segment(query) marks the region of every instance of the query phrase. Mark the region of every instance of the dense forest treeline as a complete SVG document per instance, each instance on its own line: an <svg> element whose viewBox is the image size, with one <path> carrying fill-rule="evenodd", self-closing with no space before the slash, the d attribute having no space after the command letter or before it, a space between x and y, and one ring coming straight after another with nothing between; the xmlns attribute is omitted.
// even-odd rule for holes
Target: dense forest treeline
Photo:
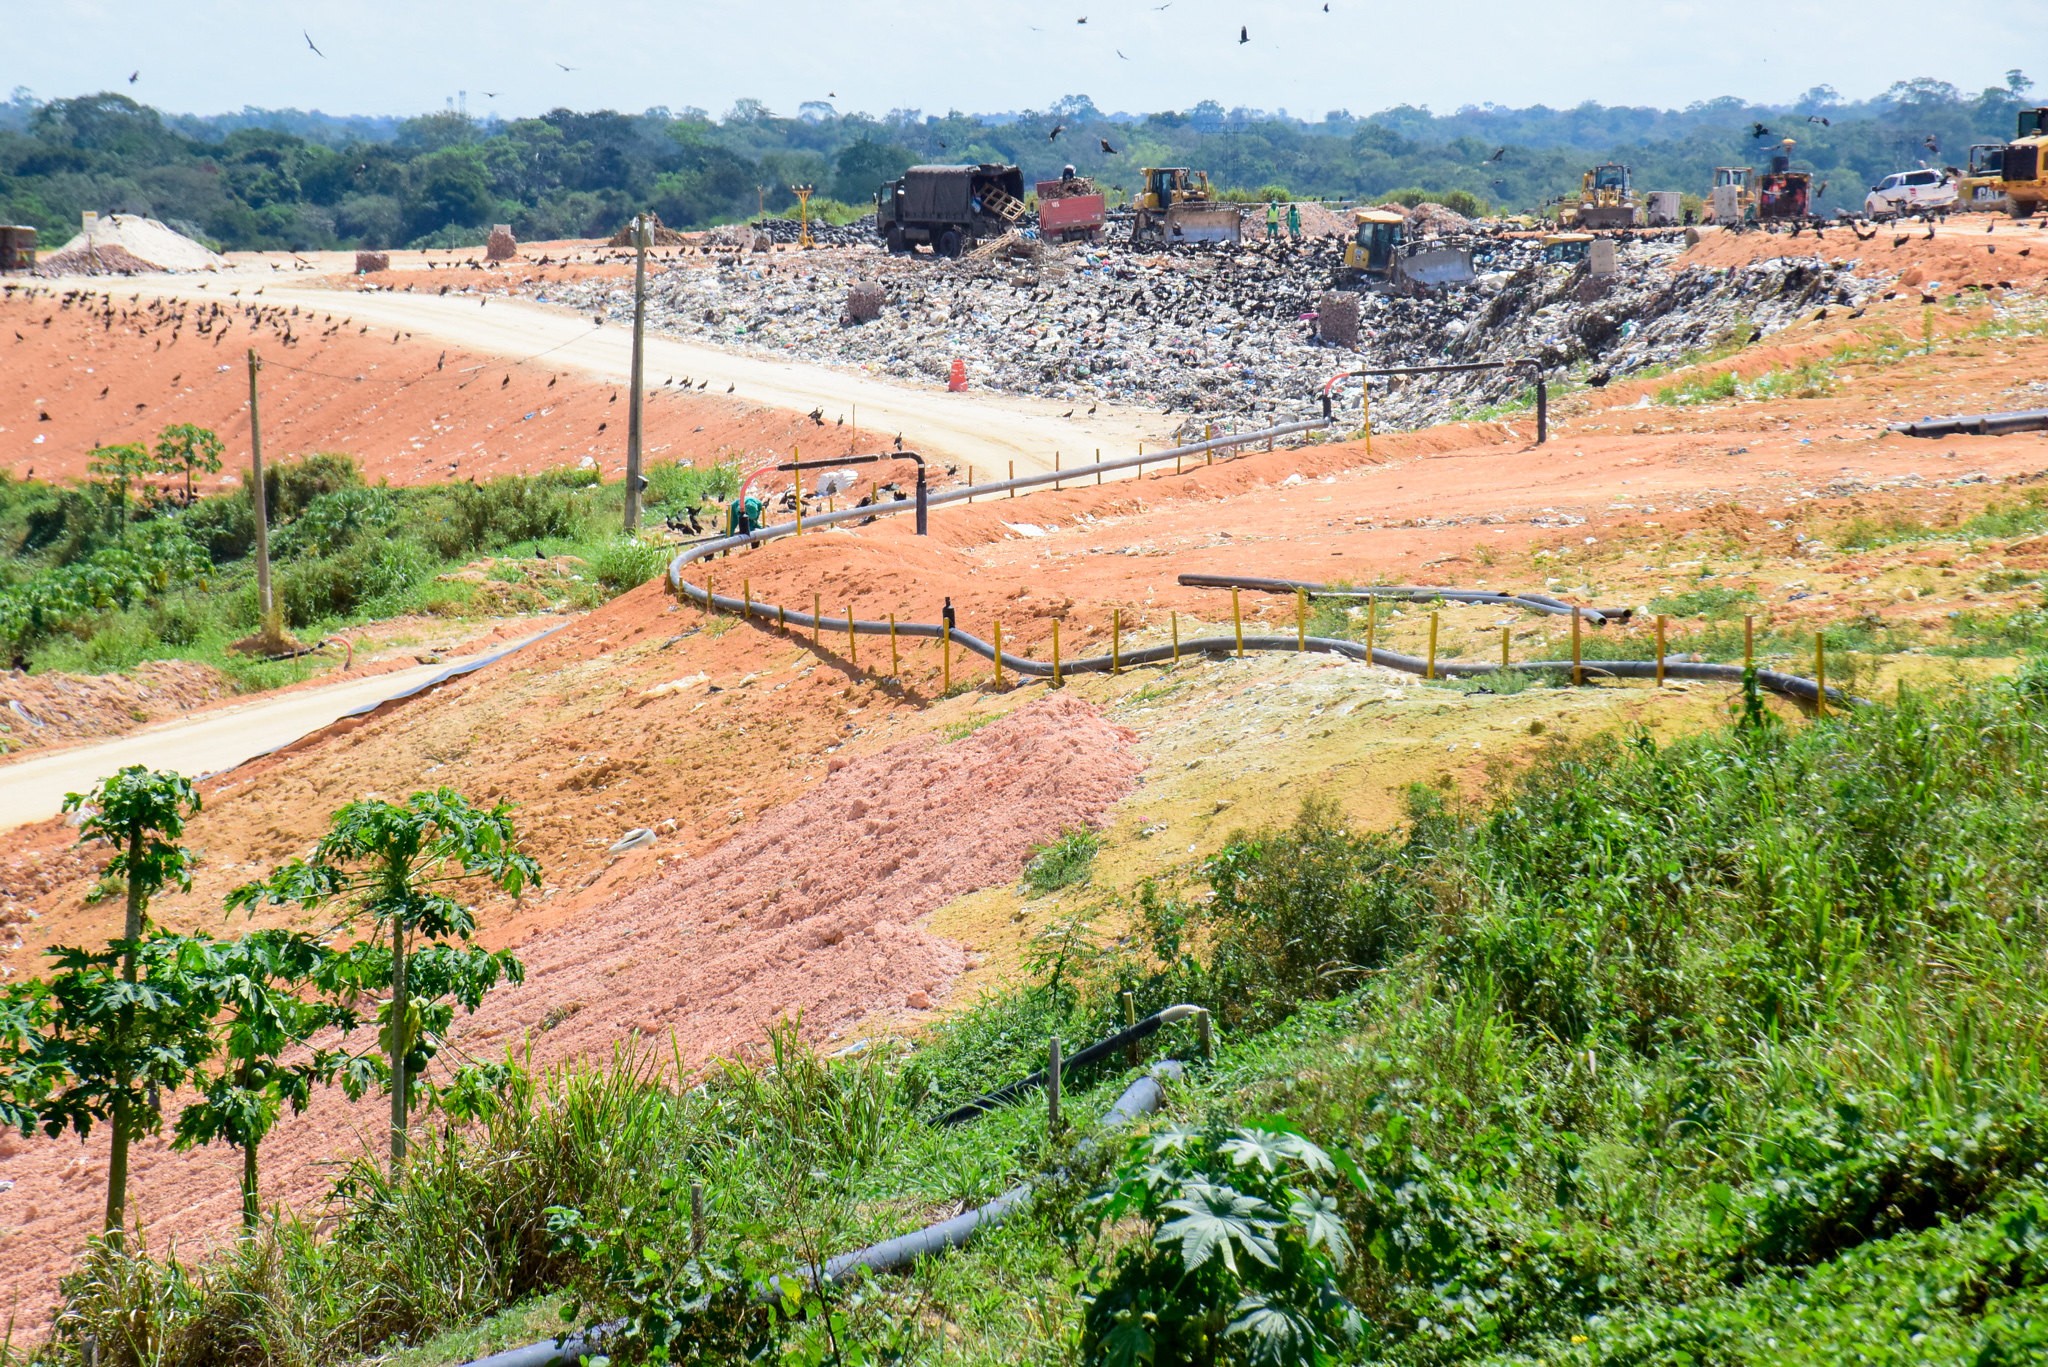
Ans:
<svg viewBox="0 0 2048 1367"><path fill-rule="evenodd" d="M72 235L81 211L146 213L230 250L472 244L492 222L508 222L526 240L607 234L643 206L674 227L700 226L788 208L792 183L853 204L869 201L878 182L917 161L1014 160L1030 175L1052 174L1067 160L1108 186L1130 187L1145 164L1205 168L1220 187L1282 186L1305 198L1367 198L1404 188L1467 192L1505 210L1530 210L1575 187L1584 167L1611 158L1632 164L1638 187L1703 193L1714 165L1762 164L1780 136L1797 137L1796 164L1814 171L1824 208L1860 205L1863 189L1889 171L1924 164L1962 164L1972 143L2006 140L2033 84L2017 69L2002 84L1971 94L1931 77L1898 82L1876 97L1852 102L1819 85L1789 105L1752 104L1729 96L1674 110L1584 104L1570 109L1467 107L1445 115L1409 105L1364 116L1333 110L1318 121L1203 102L1188 110L1140 115L1101 112L1084 96L1068 96L1044 111L983 115L895 110L876 118L810 102L789 116L744 99L720 118L696 109L548 114L512 122L448 112L405 120L252 109L221 116L167 115L114 93L44 102L21 90L0 107L0 220L36 225L51 246Z"/></svg>

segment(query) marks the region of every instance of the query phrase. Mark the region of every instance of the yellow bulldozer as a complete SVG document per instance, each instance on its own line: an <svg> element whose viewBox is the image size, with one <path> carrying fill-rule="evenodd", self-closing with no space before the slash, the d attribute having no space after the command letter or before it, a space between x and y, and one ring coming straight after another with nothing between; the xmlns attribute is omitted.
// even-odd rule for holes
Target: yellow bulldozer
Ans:
<svg viewBox="0 0 2048 1367"><path fill-rule="evenodd" d="M1133 245L1205 242L1239 243L1242 233L1241 213L1236 206L1213 201L1206 173L1177 168L1142 168L1140 193L1133 199Z"/></svg>
<svg viewBox="0 0 2048 1367"><path fill-rule="evenodd" d="M2000 184L2009 213L2016 218L2029 218L2048 201L2048 106L2019 111L2015 139L2003 148Z"/></svg>
<svg viewBox="0 0 2048 1367"><path fill-rule="evenodd" d="M1969 150L1966 172L1957 184L1959 208L1983 211L2006 211L2008 203L2003 184L2004 143L1985 143L1972 145Z"/></svg>
<svg viewBox="0 0 2048 1367"><path fill-rule="evenodd" d="M1632 187L1630 167L1622 164L1606 163L1585 171L1577 203L1568 201L1560 207L1558 218L1562 225L1584 230L1592 230L1635 227L1637 223L1638 208Z"/></svg>

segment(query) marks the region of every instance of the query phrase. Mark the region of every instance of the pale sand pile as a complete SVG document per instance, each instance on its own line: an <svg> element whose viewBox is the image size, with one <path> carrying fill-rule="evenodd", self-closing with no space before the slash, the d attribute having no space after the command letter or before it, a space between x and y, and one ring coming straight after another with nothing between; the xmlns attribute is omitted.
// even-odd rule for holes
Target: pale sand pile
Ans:
<svg viewBox="0 0 2048 1367"><path fill-rule="evenodd" d="M75 253L82 257L89 247L105 253L108 248L117 248L138 260L165 271L192 271L213 269L226 264L225 259L202 244L153 219L135 215L116 214L100 218L89 239L83 231L62 246L56 255L66 258Z"/></svg>

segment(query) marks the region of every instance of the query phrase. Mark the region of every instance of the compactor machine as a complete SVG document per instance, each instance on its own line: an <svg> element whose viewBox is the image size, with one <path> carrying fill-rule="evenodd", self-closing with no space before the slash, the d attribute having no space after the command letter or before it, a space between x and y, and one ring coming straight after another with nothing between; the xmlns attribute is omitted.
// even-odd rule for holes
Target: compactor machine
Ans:
<svg viewBox="0 0 2048 1367"><path fill-rule="evenodd" d="M2003 148L2000 182L2009 213L2016 218L2029 218L2048 201L2048 106L2019 111L2015 139Z"/></svg>
<svg viewBox="0 0 2048 1367"><path fill-rule="evenodd" d="M1426 289L1469 284L1475 279L1474 257L1470 248L1450 245L1436 239L1411 244L1406 237L1407 219L1401 214L1386 209L1362 209L1354 212L1354 233L1345 246L1344 258L1335 282L1339 289L1371 288L1412 295Z"/></svg>
<svg viewBox="0 0 2048 1367"><path fill-rule="evenodd" d="M1578 203L1564 205L1559 214L1561 223L1583 230L1630 228L1637 225L1638 208L1632 187L1630 167L1617 163L1600 164L1584 173Z"/></svg>
<svg viewBox="0 0 2048 1367"><path fill-rule="evenodd" d="M2004 211L2009 207L2003 185L2003 168L2005 144L2001 143L1973 144L1969 150L1966 172L1957 185L1960 207L1971 210Z"/></svg>
<svg viewBox="0 0 2048 1367"><path fill-rule="evenodd" d="M1242 221L1238 207L1213 201L1206 173L1180 168L1142 168L1140 192L1134 201L1132 240L1135 245L1153 244L1168 245L1181 242L1238 243L1242 236Z"/></svg>

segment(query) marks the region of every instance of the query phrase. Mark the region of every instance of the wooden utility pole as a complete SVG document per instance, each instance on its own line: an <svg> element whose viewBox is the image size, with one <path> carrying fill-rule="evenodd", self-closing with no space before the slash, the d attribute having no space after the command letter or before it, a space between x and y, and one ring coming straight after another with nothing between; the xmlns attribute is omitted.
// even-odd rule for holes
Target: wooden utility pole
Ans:
<svg viewBox="0 0 2048 1367"><path fill-rule="evenodd" d="M251 492L254 518L261 637L267 649L275 652L283 647L282 632L273 593L268 549L267 500L261 452L258 400L258 374L262 363L252 347L247 354L250 391L252 478Z"/></svg>
<svg viewBox="0 0 2048 1367"><path fill-rule="evenodd" d="M630 537L639 530L641 509L643 380L644 374L644 334L648 237L645 215L641 213L634 220L634 236L636 251L632 348L628 423L624 533Z"/></svg>

